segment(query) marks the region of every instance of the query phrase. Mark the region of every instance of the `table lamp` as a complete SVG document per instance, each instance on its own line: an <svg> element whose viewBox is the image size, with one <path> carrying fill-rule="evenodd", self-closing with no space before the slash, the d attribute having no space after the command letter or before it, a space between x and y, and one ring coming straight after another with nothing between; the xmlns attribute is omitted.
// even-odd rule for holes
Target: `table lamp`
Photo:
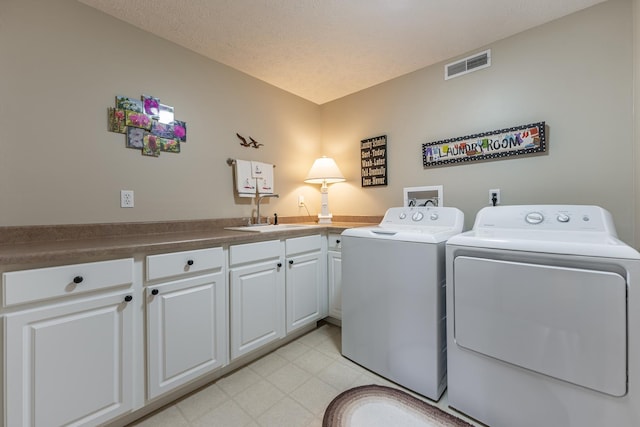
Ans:
<svg viewBox="0 0 640 427"><path fill-rule="evenodd" d="M328 184L346 181L333 159L324 156L315 160L304 182L314 184L322 184L321 191L321 211L318 215L318 222L321 224L327 224L332 222L332 215L329 211L328 204Z"/></svg>

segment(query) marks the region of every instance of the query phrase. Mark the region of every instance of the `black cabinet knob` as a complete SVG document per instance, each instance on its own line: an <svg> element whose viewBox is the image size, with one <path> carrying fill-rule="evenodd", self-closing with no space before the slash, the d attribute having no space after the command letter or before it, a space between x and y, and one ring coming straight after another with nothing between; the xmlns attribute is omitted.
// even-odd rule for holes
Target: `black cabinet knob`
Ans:
<svg viewBox="0 0 640 427"><path fill-rule="evenodd" d="M73 278L73 282L76 284L79 284L83 282L83 277L81 276L77 276Z"/></svg>
<svg viewBox="0 0 640 427"><path fill-rule="evenodd" d="M192 265L194 264L194 261L190 259L190 260L187 261L187 265L191 266Z"/></svg>
<svg viewBox="0 0 640 427"><path fill-rule="evenodd" d="M336 242L336 244L340 244L341 240L339 239L337 239Z"/></svg>
<svg viewBox="0 0 640 427"><path fill-rule="evenodd" d="M278 262L280 263L277 263L277 267L279 268L282 267L282 263Z"/></svg>
<svg viewBox="0 0 640 427"><path fill-rule="evenodd" d="M124 300L125 302L129 302L132 301L133 297L130 295L126 295L128 296L125 296Z"/></svg>
<svg viewBox="0 0 640 427"><path fill-rule="evenodd" d="M288 261L290 265L293 265L294 264L294 260L290 260Z"/></svg>
<svg viewBox="0 0 640 427"><path fill-rule="evenodd" d="M159 291L158 289L153 289L151 292L152 295L158 295Z"/></svg>

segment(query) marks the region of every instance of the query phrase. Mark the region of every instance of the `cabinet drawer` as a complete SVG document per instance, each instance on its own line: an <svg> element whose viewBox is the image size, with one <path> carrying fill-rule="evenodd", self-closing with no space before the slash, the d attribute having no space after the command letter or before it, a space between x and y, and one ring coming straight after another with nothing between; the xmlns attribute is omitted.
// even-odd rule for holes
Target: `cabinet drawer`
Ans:
<svg viewBox="0 0 640 427"><path fill-rule="evenodd" d="M341 244L342 238L340 234L334 233L330 233L328 237L328 248L329 250L340 251L341 249Z"/></svg>
<svg viewBox="0 0 640 427"><path fill-rule="evenodd" d="M4 307L46 299L85 293L91 291L129 285L133 282L133 258L115 260L71 265L3 273L2 280L3 303Z"/></svg>
<svg viewBox="0 0 640 427"><path fill-rule="evenodd" d="M147 280L152 280L213 269L218 269L224 267L224 254L221 247L198 250L171 253L149 256L147 258Z"/></svg>
<svg viewBox="0 0 640 427"><path fill-rule="evenodd" d="M307 236L295 238L291 238L286 240L286 256L313 251L317 251L321 250L322 241L322 237L319 235L314 235L310 236Z"/></svg>
<svg viewBox="0 0 640 427"><path fill-rule="evenodd" d="M253 262L275 258L279 258L281 254L281 242L277 240L261 242L230 246L229 253L229 261L230 265L236 265L249 262Z"/></svg>

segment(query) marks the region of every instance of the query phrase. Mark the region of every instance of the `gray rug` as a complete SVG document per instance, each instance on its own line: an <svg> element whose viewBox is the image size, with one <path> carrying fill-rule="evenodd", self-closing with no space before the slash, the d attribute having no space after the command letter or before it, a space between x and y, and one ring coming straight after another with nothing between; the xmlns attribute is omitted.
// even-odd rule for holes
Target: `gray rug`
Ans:
<svg viewBox="0 0 640 427"><path fill-rule="evenodd" d="M449 414L400 390L384 386L368 385L354 388L346 391L337 396L329 405L324 415L322 427L385 427L392 426L415 427L473 427L468 423Z"/></svg>

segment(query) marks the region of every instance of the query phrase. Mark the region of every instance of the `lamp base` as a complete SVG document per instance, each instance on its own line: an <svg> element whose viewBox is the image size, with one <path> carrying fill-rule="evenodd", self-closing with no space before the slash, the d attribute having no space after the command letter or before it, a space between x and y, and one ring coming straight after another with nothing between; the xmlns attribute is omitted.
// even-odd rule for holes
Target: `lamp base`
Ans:
<svg viewBox="0 0 640 427"><path fill-rule="evenodd" d="M328 224L332 223L332 215L331 213L327 214L320 214L322 213L318 214L318 223L321 224Z"/></svg>

